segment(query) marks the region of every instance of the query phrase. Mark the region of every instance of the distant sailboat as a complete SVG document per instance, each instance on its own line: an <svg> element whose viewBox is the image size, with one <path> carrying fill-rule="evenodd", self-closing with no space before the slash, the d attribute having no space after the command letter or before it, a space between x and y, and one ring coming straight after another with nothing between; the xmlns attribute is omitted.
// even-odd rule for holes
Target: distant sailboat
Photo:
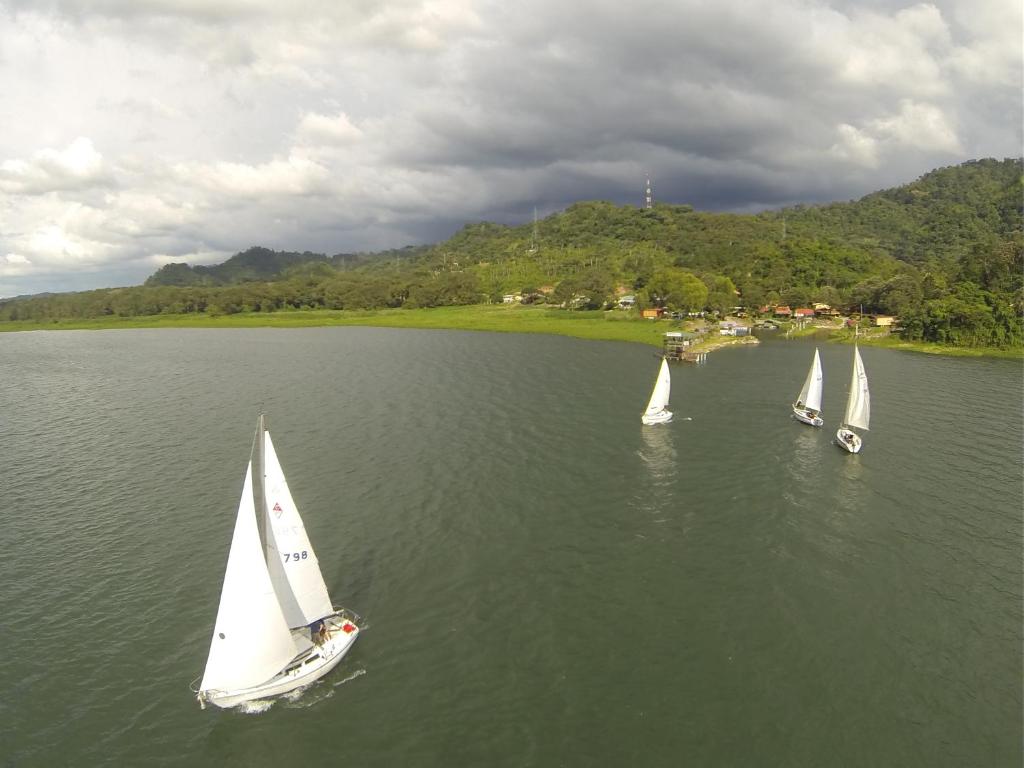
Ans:
<svg viewBox="0 0 1024 768"><path fill-rule="evenodd" d="M648 404L642 418L642 424L647 425L666 423L672 420L673 414L667 410L671 387L671 381L669 367L664 357Z"/></svg>
<svg viewBox="0 0 1024 768"><path fill-rule="evenodd" d="M856 428L867 431L869 427L870 413L870 400L867 376L857 346L855 345L854 361L846 408L842 422L836 434L836 441L839 446L851 453L859 453L862 447L862 438L851 429Z"/></svg>
<svg viewBox="0 0 1024 768"><path fill-rule="evenodd" d="M823 376L819 353L816 347L812 364L797 400L792 406L794 416L803 423L818 427L823 426L823 421L820 417L823 385Z"/></svg>
<svg viewBox="0 0 1024 768"><path fill-rule="evenodd" d="M314 552L294 502L261 413L242 491L207 663L200 685L192 688L203 708L208 702L222 708L279 695L312 683L335 667L352 646L359 633L356 614L333 607Z"/></svg>

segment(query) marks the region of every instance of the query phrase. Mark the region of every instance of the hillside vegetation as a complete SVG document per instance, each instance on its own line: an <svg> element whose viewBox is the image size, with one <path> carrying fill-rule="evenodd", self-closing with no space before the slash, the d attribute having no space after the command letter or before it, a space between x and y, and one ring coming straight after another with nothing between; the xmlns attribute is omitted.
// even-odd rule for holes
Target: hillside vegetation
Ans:
<svg viewBox="0 0 1024 768"><path fill-rule="evenodd" d="M215 266L166 265L141 286L10 300L0 304L0 320L35 320L192 313L225 314L306 309L414 308L492 302L509 292L577 311L602 308L623 292L635 293L641 306L656 305L683 311L725 311L739 305L754 309L765 304L806 305L814 301L899 316L902 337L959 346L1019 346L1024 344L1023 313L1024 238L1022 234L1022 161L986 159L936 170L909 184L852 201L745 215L697 212L687 205L657 204L649 210L597 201L577 203L534 224L512 227L483 222L469 225L443 243L376 254L285 253L255 247Z"/></svg>

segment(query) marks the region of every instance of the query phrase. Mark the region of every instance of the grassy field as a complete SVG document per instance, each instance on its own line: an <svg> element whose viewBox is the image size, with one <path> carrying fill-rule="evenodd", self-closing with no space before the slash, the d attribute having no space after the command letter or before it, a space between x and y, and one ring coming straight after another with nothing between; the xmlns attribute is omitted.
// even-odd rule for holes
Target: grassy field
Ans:
<svg viewBox="0 0 1024 768"><path fill-rule="evenodd" d="M0 331L148 328L208 328L362 326L466 330L561 335L585 339L636 342L660 348L664 332L681 329L680 322L662 320L656 321L639 319L636 315L616 311L570 312L558 309L516 305L476 305L420 309L393 309L366 311L303 310L268 313L245 313L216 316L198 314L115 317L45 322L17 321L0 323ZM962 348L903 341L888 335L872 334L858 338L859 344L927 353L971 357L1024 358L1024 348ZM738 339L726 339L711 334L706 341L693 348L706 350L737 343ZM853 334L847 329L830 329L828 339L832 342L853 343ZM813 335L823 329L809 328L791 333L793 337Z"/></svg>
<svg viewBox="0 0 1024 768"><path fill-rule="evenodd" d="M542 307L491 305L475 305L412 310L392 309L368 311L340 311L324 310L247 313L217 316L198 314L114 317L46 322L14 321L0 324L0 331L148 328L205 328L363 326L467 330L565 335L585 339L626 341L661 346L663 333L680 327L678 323L637 319L620 312L570 312Z"/></svg>

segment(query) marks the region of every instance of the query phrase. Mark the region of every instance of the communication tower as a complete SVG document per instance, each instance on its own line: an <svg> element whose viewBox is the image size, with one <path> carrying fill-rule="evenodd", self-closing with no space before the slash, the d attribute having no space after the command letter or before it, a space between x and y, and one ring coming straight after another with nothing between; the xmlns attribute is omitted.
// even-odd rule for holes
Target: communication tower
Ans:
<svg viewBox="0 0 1024 768"><path fill-rule="evenodd" d="M645 203L645 209L652 209L653 205L652 186L650 176L648 173L646 180Z"/></svg>

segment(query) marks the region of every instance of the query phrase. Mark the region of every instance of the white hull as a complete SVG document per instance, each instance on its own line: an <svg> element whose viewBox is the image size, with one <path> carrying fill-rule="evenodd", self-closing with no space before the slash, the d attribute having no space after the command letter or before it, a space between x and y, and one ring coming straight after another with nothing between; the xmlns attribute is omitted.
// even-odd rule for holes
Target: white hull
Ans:
<svg viewBox="0 0 1024 768"><path fill-rule="evenodd" d="M663 410L650 415L646 414L642 415L642 423L645 425L653 425L667 423L671 421L674 415L669 411Z"/></svg>
<svg viewBox="0 0 1024 768"><path fill-rule="evenodd" d="M331 671L349 651L359 634L359 627L338 615L323 619L328 627L328 639L320 646L315 646L305 655L294 661L279 674L262 684L244 689L229 691L210 690L197 692L197 699L204 708L208 703L223 708L229 708L250 701L272 698L311 684ZM352 628L348 633L343 630L344 625Z"/></svg>
<svg viewBox="0 0 1024 768"><path fill-rule="evenodd" d="M862 447L862 440L854 431L841 427L837 430L836 437L836 443L843 449L853 454L859 453Z"/></svg>
<svg viewBox="0 0 1024 768"><path fill-rule="evenodd" d="M794 417L800 421L806 424L817 427L823 426L823 421L819 415L815 415L809 410L798 408L794 405L792 409Z"/></svg>

